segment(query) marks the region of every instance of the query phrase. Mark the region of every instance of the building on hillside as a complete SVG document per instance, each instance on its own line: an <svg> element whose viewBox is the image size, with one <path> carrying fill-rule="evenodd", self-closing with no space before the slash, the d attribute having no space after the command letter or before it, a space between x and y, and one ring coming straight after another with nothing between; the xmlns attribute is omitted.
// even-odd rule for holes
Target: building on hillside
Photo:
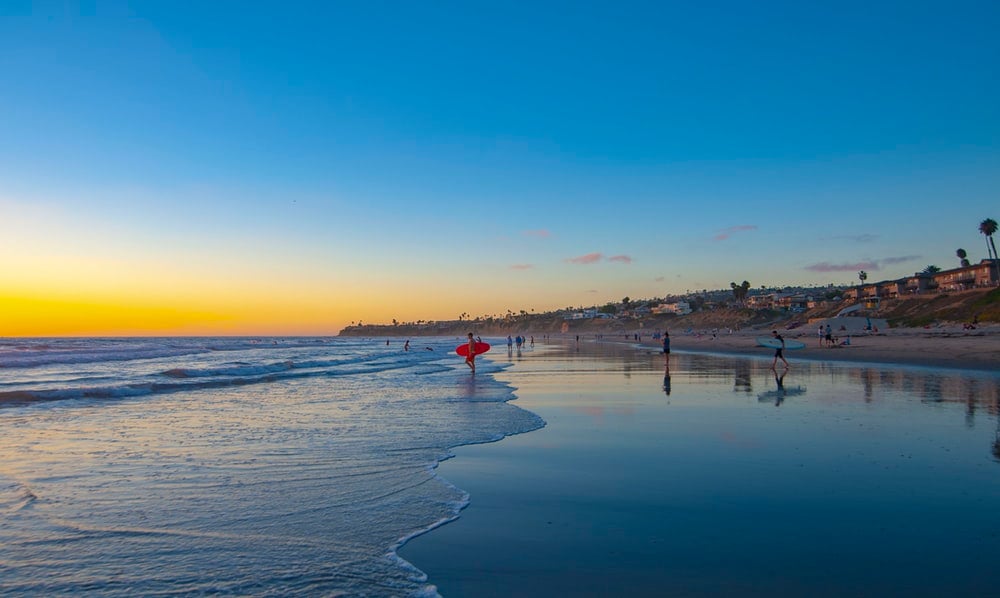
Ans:
<svg viewBox="0 0 1000 598"><path fill-rule="evenodd" d="M934 279L931 275L922 273L915 273L914 275L903 279L905 282L905 294L917 294L934 289L936 286Z"/></svg>
<svg viewBox="0 0 1000 598"><path fill-rule="evenodd" d="M803 294L780 294L775 296L774 305L777 307L795 311L802 311L806 309L811 298Z"/></svg>
<svg viewBox="0 0 1000 598"><path fill-rule="evenodd" d="M570 313L564 316L564 320L570 320L593 319L598 317L598 311L596 308L592 308Z"/></svg>
<svg viewBox="0 0 1000 598"><path fill-rule="evenodd" d="M692 313L692 312L689 302L685 301L676 301L678 302L666 303L662 303L652 308L651 310L653 314L665 314L686 315Z"/></svg>
<svg viewBox="0 0 1000 598"><path fill-rule="evenodd" d="M941 291L955 291L992 286L996 286L998 282L996 266L993 259L984 259L978 264L938 272L933 275L933 282Z"/></svg>

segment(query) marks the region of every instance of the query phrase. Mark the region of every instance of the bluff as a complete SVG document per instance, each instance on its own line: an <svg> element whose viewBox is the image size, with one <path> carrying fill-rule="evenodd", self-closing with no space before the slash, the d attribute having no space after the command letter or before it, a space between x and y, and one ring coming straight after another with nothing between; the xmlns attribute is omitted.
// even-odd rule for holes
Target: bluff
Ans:
<svg viewBox="0 0 1000 598"><path fill-rule="evenodd" d="M784 310L755 310L732 305L703 310L687 315L649 315L626 317L567 320L559 313L525 314L498 319L455 320L431 322L388 324L370 324L349 326L340 331L340 336L394 336L398 337L443 336L463 337L470 331L478 335L501 336L523 334L625 334L643 330L696 330L786 327L795 324L805 325L809 320L832 317L852 302L826 302L804 312L795 313ZM1000 323L1000 289L976 289L953 293L931 293L881 301L879 309L865 310L851 314L887 319L891 327L919 327L942 324L970 323L975 319L982 323Z"/></svg>

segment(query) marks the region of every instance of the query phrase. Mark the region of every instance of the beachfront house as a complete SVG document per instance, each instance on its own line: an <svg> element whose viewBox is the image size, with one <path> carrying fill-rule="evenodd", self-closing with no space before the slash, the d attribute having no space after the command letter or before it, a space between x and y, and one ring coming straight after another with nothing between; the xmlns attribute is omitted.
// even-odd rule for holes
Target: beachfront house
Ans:
<svg viewBox="0 0 1000 598"><path fill-rule="evenodd" d="M658 315L663 314L686 315L692 313L692 310L688 301L677 301L670 303L662 303L652 308L651 307L651 312Z"/></svg>
<svg viewBox="0 0 1000 598"><path fill-rule="evenodd" d="M599 312L595 307L590 309L585 309L581 311L574 312L564 315L564 320L571 320L594 319L599 317Z"/></svg>
<svg viewBox="0 0 1000 598"><path fill-rule="evenodd" d="M912 276L905 278L905 292L908 294L917 294L934 289L936 286L934 279L931 275L923 273L917 273Z"/></svg>
<svg viewBox="0 0 1000 598"><path fill-rule="evenodd" d="M793 311L803 311L807 308L810 298L803 294L792 294L785 293L776 295L774 303L777 307Z"/></svg>
<svg viewBox="0 0 1000 598"><path fill-rule="evenodd" d="M993 259L984 259L979 264L941 271L933 275L934 284L943 291L957 291L974 288L996 286L998 282L996 266Z"/></svg>

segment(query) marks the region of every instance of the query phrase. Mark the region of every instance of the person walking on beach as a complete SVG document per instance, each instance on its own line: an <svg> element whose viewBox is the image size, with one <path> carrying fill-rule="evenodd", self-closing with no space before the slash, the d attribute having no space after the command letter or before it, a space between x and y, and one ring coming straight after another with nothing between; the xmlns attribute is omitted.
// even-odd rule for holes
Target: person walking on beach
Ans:
<svg viewBox="0 0 1000 598"><path fill-rule="evenodd" d="M663 353L665 357L665 365L669 370L670 346L670 341L669 332L664 332L662 344L663 348Z"/></svg>
<svg viewBox="0 0 1000 598"><path fill-rule="evenodd" d="M818 346L822 347L824 338L825 337L824 328L823 323L819 324L817 333L818 335L818 339L819 343Z"/></svg>
<svg viewBox="0 0 1000 598"><path fill-rule="evenodd" d="M776 330L772 330L772 337L776 340L780 341L781 347L776 348L771 370L772 369L773 371L779 358L784 363L786 370L789 366L789 364L782 354L785 347L785 342L783 337Z"/></svg>
<svg viewBox="0 0 1000 598"><path fill-rule="evenodd" d="M475 366L476 344L474 337L472 332L468 332L468 354L466 358L466 363L470 368L473 375L475 372Z"/></svg>

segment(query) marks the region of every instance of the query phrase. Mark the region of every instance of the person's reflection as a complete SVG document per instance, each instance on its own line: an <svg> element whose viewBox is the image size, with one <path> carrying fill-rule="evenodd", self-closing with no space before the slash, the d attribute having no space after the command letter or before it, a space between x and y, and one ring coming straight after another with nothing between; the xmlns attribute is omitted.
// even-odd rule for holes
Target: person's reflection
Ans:
<svg viewBox="0 0 1000 598"><path fill-rule="evenodd" d="M873 399L873 390L874 386L873 381L873 373L867 369L863 369L861 372L861 376L863 384L864 401L867 403L871 403Z"/></svg>
<svg viewBox="0 0 1000 598"><path fill-rule="evenodd" d="M735 367L734 384L734 392L742 391L746 393L752 393L752 384L750 367L749 362L742 360L737 360Z"/></svg>
<svg viewBox="0 0 1000 598"><path fill-rule="evenodd" d="M667 366L664 371L663 388L664 391L667 396L671 396L671 379L669 366Z"/></svg>
<svg viewBox="0 0 1000 598"><path fill-rule="evenodd" d="M774 370L772 370L774 374L777 387L776 393L775 406L780 406L783 402L785 397L784 378L788 371L786 368L780 375Z"/></svg>
<svg viewBox="0 0 1000 598"><path fill-rule="evenodd" d="M992 452L993 456L996 461L1000 462L1000 411L997 414L997 428L994 441L992 445Z"/></svg>
<svg viewBox="0 0 1000 598"><path fill-rule="evenodd" d="M965 424L969 429L974 428L977 403L978 390L976 384L976 380L970 380L967 385L966 412Z"/></svg>

